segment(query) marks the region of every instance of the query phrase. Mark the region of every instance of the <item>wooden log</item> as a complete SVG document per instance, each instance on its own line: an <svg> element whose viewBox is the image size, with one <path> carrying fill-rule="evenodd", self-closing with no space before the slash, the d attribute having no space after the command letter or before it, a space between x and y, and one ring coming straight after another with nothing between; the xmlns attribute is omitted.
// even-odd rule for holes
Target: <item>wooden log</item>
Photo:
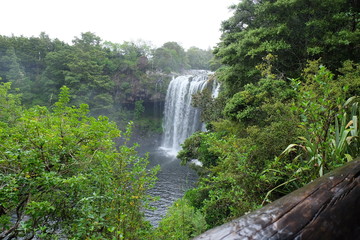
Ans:
<svg viewBox="0 0 360 240"><path fill-rule="evenodd" d="M260 239L267 240L283 239L330 240L336 239L347 240L360 239L360 159L349 163L331 172L303 187L285 196L262 208L230 222L212 229L195 238L194 240L233 240L237 239L246 240L256 240Z"/></svg>

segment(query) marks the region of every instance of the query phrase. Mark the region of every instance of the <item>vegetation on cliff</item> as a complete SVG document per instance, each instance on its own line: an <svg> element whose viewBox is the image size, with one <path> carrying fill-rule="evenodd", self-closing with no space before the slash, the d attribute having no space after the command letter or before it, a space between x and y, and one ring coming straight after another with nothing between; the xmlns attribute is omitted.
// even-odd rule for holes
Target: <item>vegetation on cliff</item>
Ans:
<svg viewBox="0 0 360 240"><path fill-rule="evenodd" d="M148 191L155 183L157 169L148 169L148 159L137 156L136 145L129 144L132 131L139 135L161 132L161 114L148 114L157 106L161 112L161 103L164 99L168 83L174 73L193 67L210 68L209 64L212 54L210 50L203 50L193 47L188 52L175 42L166 43L161 48L155 49L143 42L126 42L119 44L103 41L97 36L88 32L82 34L80 38L75 38L72 45L66 44L57 39L51 40L44 32L38 37L29 38L0 36L0 220L0 238L10 239L14 238L69 239L152 239L152 226L145 220L144 211L153 199ZM108 118L116 121L123 131L118 130L118 126Z"/></svg>
<svg viewBox="0 0 360 240"><path fill-rule="evenodd" d="M359 58L360 44L359 14L360 6L357 1L311 1L297 0L259 1L245 0L232 7L234 15L222 24L223 33L221 41L214 51L216 59L223 65L215 74L222 87L219 98L213 100L207 92L194 95L194 105L203 109L203 119L206 123L208 131L196 133L185 141L183 149L178 155L184 164L194 159L201 160L203 167L196 166L200 177L197 187L187 192L184 197L184 206L177 211L189 208L204 218L208 229L233 219L276 199L300 187L314 179L360 155L359 123L360 67ZM194 217L190 214L183 218L190 220ZM162 228L172 228L171 224ZM182 237L188 240L190 235Z"/></svg>
<svg viewBox="0 0 360 240"><path fill-rule="evenodd" d="M222 39L211 55L211 50L203 50L195 47L185 50L176 42L169 42L156 49L143 42L125 42L121 44L105 42L91 32L84 33L70 45L57 39L51 40L44 32L38 37L0 37L0 139L0 221L1 237L13 235L31 237L35 234L42 239L67 236L74 239L188 239L208 229L240 216L280 197L360 155L359 123L360 111L360 28L360 5L358 1L336 0L244 0L231 7L234 15L222 23ZM105 114L119 123L124 130L130 119L134 120L136 129L156 131L160 128L159 119L147 119L147 103L162 100L165 94L170 74L191 68L218 69L214 75L221 84L220 96L215 99L206 91L193 96L193 105L202 109L202 118L209 131L196 133L186 140L178 156L185 164L196 158L202 162L202 167L197 167L200 178L196 188L189 191L169 209L168 213L155 231L144 219L140 210L151 200L146 191L153 185L156 170L146 171L147 160L136 156L135 146L127 146L130 130L119 131L114 123L100 115ZM113 140L122 136L124 144L117 148Z"/></svg>
<svg viewBox="0 0 360 240"><path fill-rule="evenodd" d="M148 119L144 122L139 121L148 116L144 114L141 119L134 119L133 112L137 103L143 102L143 106L155 105L164 101L167 88L173 74L192 68L210 69L211 50L204 50L194 47L186 51L177 42L168 42L158 49L143 41L133 42L114 43L100 40L102 39L89 31L74 38L72 46L57 39L52 40L45 33L41 33L39 37L10 37L0 36L0 74L1 82L12 82L13 89L18 89L22 95L23 102L27 107L36 105L49 106L56 102L60 87L65 85L69 87L72 95L71 104L78 104L84 103L89 105L92 116L106 115L120 124L124 129L128 120L133 120L136 126L135 131L144 132L161 129L161 116L157 119Z"/></svg>

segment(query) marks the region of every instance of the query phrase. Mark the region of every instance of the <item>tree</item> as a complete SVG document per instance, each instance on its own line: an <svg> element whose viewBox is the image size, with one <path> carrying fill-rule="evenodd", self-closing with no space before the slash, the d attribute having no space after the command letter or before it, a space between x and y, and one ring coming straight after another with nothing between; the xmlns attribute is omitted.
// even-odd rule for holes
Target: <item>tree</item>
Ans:
<svg viewBox="0 0 360 240"><path fill-rule="evenodd" d="M21 88L23 92L29 92L29 83L28 79L25 74L24 70L20 66L18 57L16 55L15 51L13 47L9 47L6 51L4 55L0 58L0 63L4 69L3 77L4 76L3 80L7 82L12 82L14 87L17 88Z"/></svg>
<svg viewBox="0 0 360 240"><path fill-rule="evenodd" d="M335 71L346 60L355 60L359 50L359 33L358 22L354 25L354 19L357 15L359 10L358 4L345 0L329 1L313 1L299 0L291 1L287 0L277 1L258 1L246 0L233 7L235 11L233 16L222 24L223 33L221 42L215 50L215 54L225 66L221 72L220 78L224 83L224 88L230 97L248 83L259 81L260 73L255 67L261 63L263 58L270 53L279 57L273 63L274 73L288 77L298 77L308 60L315 60L322 57L323 62L330 70Z"/></svg>
<svg viewBox="0 0 360 240"><path fill-rule="evenodd" d="M56 95L58 90L62 85L66 85L70 87L74 95L73 102L77 104L81 103L85 103L89 104L95 114L104 113L108 113L113 105L113 97L110 93L113 88L114 84L107 72L109 68L108 52L100 45L100 38L91 33L83 33L81 38L75 38L73 46L65 46L57 51L48 54L46 58L47 67L43 79L46 92L50 95Z"/></svg>
<svg viewBox="0 0 360 240"><path fill-rule="evenodd" d="M162 70L166 72L179 72L188 68L188 60L186 56L185 50L179 44L175 42L166 42L168 43L164 43L162 47L156 49L154 53L154 59L153 57L154 64L157 69Z"/></svg>
<svg viewBox="0 0 360 240"><path fill-rule="evenodd" d="M89 32L84 32L86 33L81 33L81 38L75 37L75 39L73 41L74 45L76 45L83 49L84 50L90 50L91 47L95 47L100 48L101 46L101 38L97 36L93 33Z"/></svg>
<svg viewBox="0 0 360 240"><path fill-rule="evenodd" d="M130 147L126 145L131 133L130 127L125 133L120 132L114 123L101 116L96 119L88 116L88 106L83 104L78 107L69 107L69 88L63 87L58 100L51 109L38 106L20 112L16 111L12 112L7 111L7 117L1 118L0 127L0 137L1 141L0 150L0 238L23 237L28 240L35 236L42 239L51 239L64 237L74 239L125 239L146 239L146 230L150 225L144 221L142 209L151 200L146 191L154 184L156 169L150 170L146 169L147 159L138 157L134 146ZM15 104L11 95L7 93L8 86L3 84L0 88L0 106L8 108ZM125 144L116 148L114 138L125 137Z"/></svg>
<svg viewBox="0 0 360 240"><path fill-rule="evenodd" d="M4 81L12 81L15 88L20 88L24 101L28 106L39 103L44 104L49 102L49 95L45 94L49 92L49 85L43 76L46 66L45 58L49 53L61 49L64 45L64 43L56 39L52 41L46 33L41 33L39 37L34 37L28 38L11 36L13 37L1 37L0 46L0 51L2 58L0 69L0 74Z"/></svg>
<svg viewBox="0 0 360 240"><path fill-rule="evenodd" d="M193 69L198 69L209 70L210 68L210 61L212 58L212 51L211 49L205 50L195 47L190 47L186 52L187 57L189 61L190 68Z"/></svg>
<svg viewBox="0 0 360 240"><path fill-rule="evenodd" d="M139 41L135 42L126 42L119 44L108 42L105 43L104 48L110 50L109 57L110 75L114 84L113 90L114 94L114 98L116 102L127 103L133 104L140 99L149 101L151 96L157 93L156 84L157 78L152 76L148 72L151 68L151 58L152 50L150 45L143 41Z"/></svg>

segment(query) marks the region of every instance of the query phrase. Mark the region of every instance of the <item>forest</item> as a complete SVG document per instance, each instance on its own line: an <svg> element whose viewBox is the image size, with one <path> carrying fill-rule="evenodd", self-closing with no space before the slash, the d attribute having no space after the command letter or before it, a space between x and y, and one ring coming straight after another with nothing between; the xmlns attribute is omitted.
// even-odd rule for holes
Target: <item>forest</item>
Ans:
<svg viewBox="0 0 360 240"><path fill-rule="evenodd" d="M44 32L38 37L0 37L0 239L11 239L65 239L190 239L209 229L222 224L263 206L299 188L332 170L360 156L359 121L360 109L360 2L356 0L243 0L231 7L233 15L221 24L222 37L215 48L205 50L193 47L186 50L175 42L169 42L157 49L144 42L125 42L120 44L105 41L91 32L83 33L70 44L48 37ZM138 156L137 147L131 140L132 131L135 135L161 133L161 120L145 115L148 105L163 101L170 78L188 69L210 69L221 86L220 96L213 98L207 90L194 95L192 105L202 110L202 119L208 131L195 133L184 142L178 156L184 166L196 158L203 166L193 166L199 177L196 187L187 191L183 197L174 203L155 229L145 218L143 211L154 198L147 193L155 185L158 168L148 169L148 158Z"/></svg>

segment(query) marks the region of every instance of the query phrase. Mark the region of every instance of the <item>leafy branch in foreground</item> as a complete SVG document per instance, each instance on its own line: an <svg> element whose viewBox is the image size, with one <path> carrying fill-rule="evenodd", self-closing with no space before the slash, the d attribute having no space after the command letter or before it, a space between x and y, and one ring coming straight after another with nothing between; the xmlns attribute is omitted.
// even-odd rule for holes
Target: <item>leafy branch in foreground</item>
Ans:
<svg viewBox="0 0 360 240"><path fill-rule="evenodd" d="M152 198L147 194L147 190L153 186L157 169L147 170L148 159L137 157L136 146L130 146L123 145L117 148L113 139L123 136L127 139L131 132L131 124L125 134L116 128L116 124L101 116L97 119L88 116L88 107L84 104L77 107L69 107L69 91L68 87L63 87L59 97L59 101L50 109L38 106L25 110L19 115L12 116L15 120L11 122L1 119L0 128L0 238L22 237L29 240L35 236L42 239L68 238L73 239L134 239L145 238L146 230L150 228L150 224L145 221L141 210ZM5 85L0 85L0 92L7 98L1 98L0 106L9 106L10 96Z"/></svg>

